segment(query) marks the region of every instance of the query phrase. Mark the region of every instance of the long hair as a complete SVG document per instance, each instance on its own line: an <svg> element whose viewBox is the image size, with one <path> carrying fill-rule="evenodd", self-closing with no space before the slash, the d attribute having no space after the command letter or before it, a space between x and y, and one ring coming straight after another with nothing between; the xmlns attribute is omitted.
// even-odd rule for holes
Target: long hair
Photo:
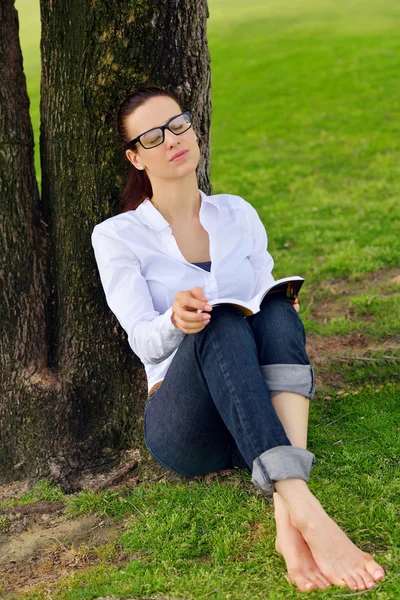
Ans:
<svg viewBox="0 0 400 600"><path fill-rule="evenodd" d="M117 128L118 134L124 146L130 141L126 128L126 120L137 108L143 104L150 98L160 96L167 96L175 100L183 111L180 100L173 93L166 89L153 86L139 86L126 96L121 104L117 114ZM151 183L145 170L138 170L129 162L126 184L121 194L119 206L119 212L122 213L130 210L134 210L147 198L151 198L152 194L152 188Z"/></svg>

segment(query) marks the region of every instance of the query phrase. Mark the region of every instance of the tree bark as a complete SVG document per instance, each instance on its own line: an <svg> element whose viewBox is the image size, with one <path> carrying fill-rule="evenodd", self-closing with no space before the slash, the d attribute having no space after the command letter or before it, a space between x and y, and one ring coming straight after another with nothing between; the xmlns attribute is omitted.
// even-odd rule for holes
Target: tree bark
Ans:
<svg viewBox="0 0 400 600"><path fill-rule="evenodd" d="M0 454L0 481L16 477L15 462L20 464L20 472L36 479L46 477L68 489L77 489L82 473L103 471L109 459L116 461L124 449L136 448L154 464L143 442L143 410L147 389L144 367L128 345L127 337L105 301L89 237L95 224L116 213L124 170L123 154L116 132L116 112L124 96L138 83L161 85L176 92L185 108L192 111L202 156L198 169L199 187L209 194L209 133L211 112L209 55L206 38L207 0L117 0L111 3L100 0L41 0L42 38L41 126L40 147L42 174L42 201L38 196L33 168L33 140L19 46L17 19L12 0L2 0L0 69L3 79L0 94L0 109L6 115L0 126L2 150L0 166L3 220L2 231L6 251L1 272L1 313L6 326L1 338L2 380L0 426L4 432Z"/></svg>
<svg viewBox="0 0 400 600"><path fill-rule="evenodd" d="M29 116L29 105L18 35L18 19L13 0L1 0L0 7L0 230L1 240L0 267L0 316L1 320L0 347L0 477L4 482L16 477L28 467L33 475L52 443L51 435L54 431L57 414L46 422L43 418L57 403L61 387L58 376L48 367L48 303L49 293L48 270L48 236L34 170L33 155L34 145L32 128Z"/></svg>

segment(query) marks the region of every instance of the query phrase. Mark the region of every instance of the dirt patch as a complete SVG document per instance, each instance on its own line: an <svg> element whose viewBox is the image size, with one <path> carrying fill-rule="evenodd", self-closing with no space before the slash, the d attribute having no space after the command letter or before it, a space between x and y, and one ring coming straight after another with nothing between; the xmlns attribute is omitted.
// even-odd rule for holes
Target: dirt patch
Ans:
<svg viewBox="0 0 400 600"><path fill-rule="evenodd" d="M388 339L379 341L373 341L363 333L356 332L346 335L337 335L321 336L310 333L307 336L307 350L311 363L315 366L317 387L343 387L343 378L340 374L331 372L329 365L335 362L341 362L356 358L361 359L374 352L386 350L390 353L400 348L400 335L394 336ZM335 281L321 282L320 291L324 299L314 305L311 298L310 319L320 323L326 324L333 318L342 317L350 319L354 316L354 312L348 301L352 296L373 291L377 295L389 295L397 292L391 286L400 286L400 268L396 267L388 269L379 269L363 277L362 281L352 283L347 277Z"/></svg>
<svg viewBox="0 0 400 600"><path fill-rule="evenodd" d="M7 562L22 562L31 557L39 557L44 550L54 545L72 544L78 546L84 542L92 546L96 546L107 542L114 533L120 530L121 525L117 525L109 520L100 520L97 516L90 515L68 520L64 519L60 522L61 518L46 514L36 515L24 515L22 519L18 513L17 515L9 516L11 520L11 533L0 535L0 566Z"/></svg>
<svg viewBox="0 0 400 600"><path fill-rule="evenodd" d="M20 595L42 586L47 590L62 576L86 569L95 565L107 563L116 564L143 558L151 551L132 555L127 554L117 541L118 536L125 530L129 517L116 522L109 518L104 518L94 515L71 518L63 514L64 508L62 502L36 502L35 506L27 505L0 507L0 527L6 518L9 522L6 533L0 533L0 600L13 600ZM186 478L188 486L202 480L210 484L215 480L231 480L234 485L254 490L254 486L249 482L237 480L237 469L227 469L197 477ZM0 490L2 502L8 501L30 490L29 481L21 481L1 486ZM160 469L162 473L150 481L182 481L181 477L174 473ZM140 481L136 476L128 475L123 485L114 488L122 493L132 487L136 487ZM87 481L87 489L98 488L99 482L97 475L91 482ZM174 600L173 598L156 596L153 600ZM42 513L47 504L49 508L48 513ZM54 506L59 507L59 511L54 511ZM41 512L31 512L36 509Z"/></svg>
<svg viewBox="0 0 400 600"><path fill-rule="evenodd" d="M349 305L349 298L353 296L373 291L376 296L396 294L396 290L388 290L388 287L399 286L400 290L400 268L397 267L388 269L379 269L371 273L365 275L361 281L357 282L350 282L347 277L334 281L321 282L317 292L322 294L323 299L314 305L313 298L311 298L310 311L310 319L320 323L327 324L331 319L341 317L349 319L354 316L354 310Z"/></svg>
<svg viewBox="0 0 400 600"><path fill-rule="evenodd" d="M381 342L373 342L368 337L361 333L354 333L346 336L334 335L326 336L321 336L310 334L307 335L307 351L311 364L315 367L316 383L318 388L325 387L343 387L343 377L338 373L331 372L329 366L336 362L347 362L355 359L359 360L363 359L370 360L369 355L374 352L380 352L384 349L389 354L399 350L400 346L400 336L396 336L385 341Z"/></svg>
<svg viewBox="0 0 400 600"><path fill-rule="evenodd" d="M101 546L110 542L124 529L125 522L115 522L111 519L90 515L72 519L68 519L61 515L45 514L33 514L23 515L18 513L6 516L10 521L9 533L0 535L0 591L2 599L13 598L16 592L20 594L34 588L39 582L50 583L55 581L61 576L69 572L83 569L105 558L95 550ZM126 554L116 547L109 557L109 562L117 562L128 559Z"/></svg>

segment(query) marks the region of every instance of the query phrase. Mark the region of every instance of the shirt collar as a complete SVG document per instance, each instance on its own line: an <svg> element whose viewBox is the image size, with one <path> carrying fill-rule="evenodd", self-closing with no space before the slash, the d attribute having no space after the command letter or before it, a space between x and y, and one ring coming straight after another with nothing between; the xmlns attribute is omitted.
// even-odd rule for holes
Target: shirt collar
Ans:
<svg viewBox="0 0 400 600"><path fill-rule="evenodd" d="M163 216L156 208L147 197L137 208L134 212L137 217L146 225L156 231L159 231L165 228L170 226L166 219ZM199 189L201 196L202 201L200 210L205 203L212 203L212 197L206 195L203 191Z"/></svg>

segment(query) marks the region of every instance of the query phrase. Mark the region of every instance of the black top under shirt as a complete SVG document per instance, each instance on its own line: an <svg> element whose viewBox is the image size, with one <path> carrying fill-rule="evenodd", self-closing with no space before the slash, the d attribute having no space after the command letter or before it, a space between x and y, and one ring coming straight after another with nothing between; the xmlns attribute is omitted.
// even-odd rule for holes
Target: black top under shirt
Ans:
<svg viewBox="0 0 400 600"><path fill-rule="evenodd" d="M194 262L190 264L194 264L210 272L211 266L211 261L206 261L202 262Z"/></svg>

